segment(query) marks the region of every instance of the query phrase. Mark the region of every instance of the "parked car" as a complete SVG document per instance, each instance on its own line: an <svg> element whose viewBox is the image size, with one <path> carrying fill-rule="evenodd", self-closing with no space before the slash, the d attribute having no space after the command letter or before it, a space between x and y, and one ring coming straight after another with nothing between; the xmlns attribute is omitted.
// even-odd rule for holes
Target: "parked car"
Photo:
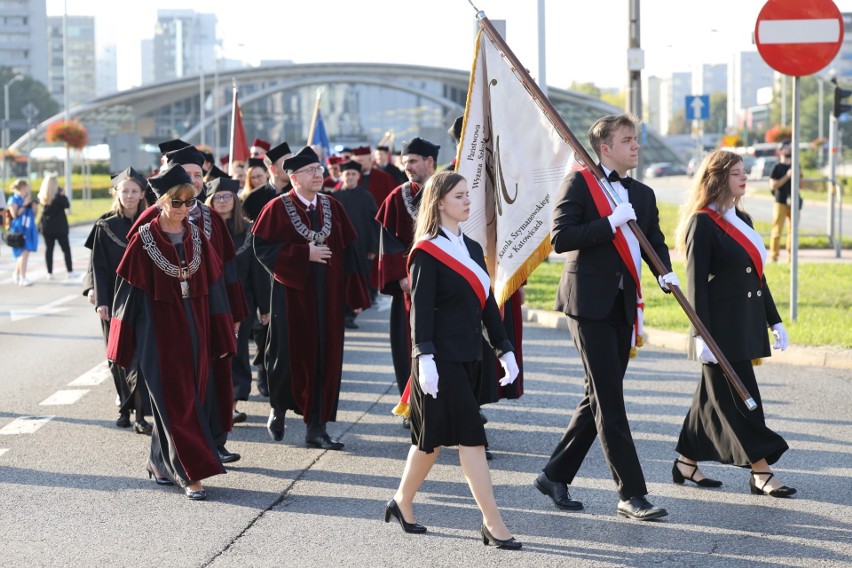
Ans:
<svg viewBox="0 0 852 568"><path fill-rule="evenodd" d="M678 175L686 175L686 170L682 165L665 162L661 162L659 163L653 163L646 168L645 175L646 178L660 177Z"/></svg>
<svg viewBox="0 0 852 568"><path fill-rule="evenodd" d="M748 175L749 179L760 180L769 177L770 174L775 164L779 162L778 158L774 156L765 156L756 158Z"/></svg>

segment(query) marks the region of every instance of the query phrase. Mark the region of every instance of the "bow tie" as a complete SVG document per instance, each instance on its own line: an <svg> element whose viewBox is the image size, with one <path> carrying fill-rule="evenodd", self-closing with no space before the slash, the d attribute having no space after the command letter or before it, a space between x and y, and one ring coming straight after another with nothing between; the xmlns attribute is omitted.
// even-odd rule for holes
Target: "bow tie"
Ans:
<svg viewBox="0 0 852 568"><path fill-rule="evenodd" d="M607 178L610 183L620 182L623 187L629 188L633 179L628 176L621 178L617 172L614 170L609 173Z"/></svg>

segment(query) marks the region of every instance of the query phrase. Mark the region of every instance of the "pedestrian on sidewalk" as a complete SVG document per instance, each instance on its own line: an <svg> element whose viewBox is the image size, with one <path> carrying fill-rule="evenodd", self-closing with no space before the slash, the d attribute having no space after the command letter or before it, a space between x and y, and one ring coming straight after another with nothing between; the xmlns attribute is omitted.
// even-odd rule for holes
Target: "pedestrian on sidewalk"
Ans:
<svg viewBox="0 0 852 568"><path fill-rule="evenodd" d="M648 263L664 290L680 283L671 269L668 247L659 225L659 214L653 189L626 176L627 171L637 167L639 156L636 119L629 114L605 116L594 123L589 132L589 140L619 202L614 209L594 175L587 168L571 173L562 184L555 203L551 242L556 253L568 252L557 292L556 308L567 315L569 330L585 367L584 395L578 404L566 431L534 484L539 491L551 498L558 509L582 510L582 502L571 499L566 486L574 479L596 437L600 437L601 445L620 498L616 511L618 515L642 521L664 517L667 511L650 503L646 497L648 490L627 419L623 390L623 382L632 348L639 345L642 319L641 265L642 255L638 240L626 223L634 220L666 268L665 276L657 274L653 264Z"/></svg>
<svg viewBox="0 0 852 568"><path fill-rule="evenodd" d="M69 226L66 211L71 206L63 190L59 187L56 175L50 174L43 179L38 196L38 200L42 207L42 211L39 226L45 242L45 260L49 280L53 280L53 255L55 244L58 243L63 253L68 280L78 276L73 272L71 250L69 240Z"/></svg>
<svg viewBox="0 0 852 568"><path fill-rule="evenodd" d="M786 227L786 245L787 257L789 262L792 249L791 213L792 163L791 159L792 151L790 141L783 141L778 150L780 162L774 165L769 177L770 189L774 198L772 225L770 239L770 257L772 262L777 262L780 250L780 238Z"/></svg>
<svg viewBox="0 0 852 568"><path fill-rule="evenodd" d="M18 178L11 185L12 195L8 202L7 208L12 219L7 233L18 233L22 235L23 241L20 246L13 246L13 255L16 259L15 278L17 285L25 287L33 285L31 281L26 277L28 259L30 252L36 252L38 244L38 230L35 219L38 207L38 202L32 200L30 185L26 179Z"/></svg>
<svg viewBox="0 0 852 568"><path fill-rule="evenodd" d="M458 446L462 470L483 517L480 532L484 544L506 549L521 549L521 543L513 538L497 508L485 454L486 437L479 411L479 403L475 389L483 362L482 327L486 328L489 340L506 371L505 385L515 380L519 371L494 298L481 247L462 233L459 225L471 215L466 179L452 172L441 172L431 177L423 189L408 266L411 280L412 371L411 390L411 446L398 490L386 506L385 523L393 515L406 533L426 533L426 528L414 521L413 500L436 460L441 446Z"/></svg>
<svg viewBox="0 0 852 568"><path fill-rule="evenodd" d="M788 338L764 275L766 252L761 236L753 229L751 218L739 205L746 188L747 177L741 155L717 149L706 156L696 175L696 180L682 211L677 234L677 244L686 257L688 298L696 313L758 406L751 411L729 385L716 358L693 327L690 355L702 362L702 375L683 425L676 448L679 455L672 468L673 482L681 484L687 479L702 487L718 487L722 482L706 478L697 466L698 461L714 461L752 469L749 483L752 494L788 497L797 492L794 488L783 485L770 468L789 447L783 438L766 426L763 406L752 362L771 355L767 330L769 326L776 340L773 348L784 350L788 344Z"/></svg>

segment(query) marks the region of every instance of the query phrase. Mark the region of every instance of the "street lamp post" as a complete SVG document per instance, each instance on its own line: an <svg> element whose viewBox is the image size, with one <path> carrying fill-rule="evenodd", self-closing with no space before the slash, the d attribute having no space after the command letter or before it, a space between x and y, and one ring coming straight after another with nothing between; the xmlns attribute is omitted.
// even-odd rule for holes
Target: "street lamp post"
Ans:
<svg viewBox="0 0 852 568"><path fill-rule="evenodd" d="M2 185L0 191L5 191L7 175L7 153L10 142L10 132L9 128L10 114L9 89L12 84L25 78L22 74L18 74L4 85L4 121L2 133L2 146L3 152L2 175Z"/></svg>

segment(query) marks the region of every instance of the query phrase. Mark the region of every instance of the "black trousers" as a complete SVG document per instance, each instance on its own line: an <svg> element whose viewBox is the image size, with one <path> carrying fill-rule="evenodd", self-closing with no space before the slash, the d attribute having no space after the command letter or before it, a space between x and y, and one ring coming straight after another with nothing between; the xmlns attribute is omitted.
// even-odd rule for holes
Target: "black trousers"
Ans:
<svg viewBox="0 0 852 568"><path fill-rule="evenodd" d="M621 499L647 495L647 491L643 474L627 419L623 393L623 379L626 371L631 345L632 326L626 321L623 294L620 292L608 317L602 321L568 317L569 329L585 368L585 392L576 409L565 433L557 445L544 470L549 480L571 484L596 437L600 436L601 446Z"/></svg>
<svg viewBox="0 0 852 568"><path fill-rule="evenodd" d="M48 275L53 273L53 260L54 247L57 241L64 254L65 265L68 272L72 272L72 265L71 252L68 234L60 235L52 235L44 234L45 246L45 258Z"/></svg>

